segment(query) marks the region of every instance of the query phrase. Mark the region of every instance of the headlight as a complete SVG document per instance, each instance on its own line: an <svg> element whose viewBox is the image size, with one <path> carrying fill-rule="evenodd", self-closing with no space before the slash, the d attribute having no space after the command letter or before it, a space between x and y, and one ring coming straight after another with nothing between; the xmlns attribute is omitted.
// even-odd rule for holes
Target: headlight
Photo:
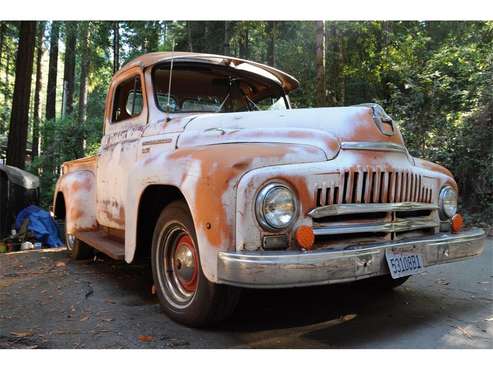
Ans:
<svg viewBox="0 0 493 370"><path fill-rule="evenodd" d="M440 215L442 219L448 219L452 217L456 214L457 210L457 193L449 186L445 186L441 191L439 197Z"/></svg>
<svg viewBox="0 0 493 370"><path fill-rule="evenodd" d="M282 184L276 183L272 183L267 185L258 193L256 201L256 213L258 221L264 228L277 230L286 228L294 222L297 210L297 202L292 190Z"/></svg>

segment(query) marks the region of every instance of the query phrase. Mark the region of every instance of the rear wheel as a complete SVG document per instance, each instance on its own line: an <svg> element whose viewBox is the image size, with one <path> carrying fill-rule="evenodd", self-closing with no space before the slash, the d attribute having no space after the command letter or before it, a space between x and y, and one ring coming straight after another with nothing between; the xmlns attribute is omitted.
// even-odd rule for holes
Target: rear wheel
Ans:
<svg viewBox="0 0 493 370"><path fill-rule="evenodd" d="M154 230L152 246L152 266L154 282L161 306L168 316L174 320L189 326L199 327L209 325L224 319L232 313L239 299L239 289L209 282L203 273L201 266L198 245L192 218L184 201L176 201L167 206L161 213Z"/></svg>
<svg viewBox="0 0 493 370"><path fill-rule="evenodd" d="M65 232L65 243L69 254L72 259L77 260L87 259L92 257L94 253L93 248L76 238L75 235Z"/></svg>

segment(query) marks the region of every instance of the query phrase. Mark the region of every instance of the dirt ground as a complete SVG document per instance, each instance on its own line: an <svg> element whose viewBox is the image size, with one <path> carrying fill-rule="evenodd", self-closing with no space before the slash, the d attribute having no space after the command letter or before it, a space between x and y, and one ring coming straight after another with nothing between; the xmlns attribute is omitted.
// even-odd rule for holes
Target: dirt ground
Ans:
<svg viewBox="0 0 493 370"><path fill-rule="evenodd" d="M76 262L69 259L63 249L0 254L0 348L493 348L493 239L489 237L483 256L474 259L430 268L422 274L411 278L406 284L391 292L378 292L368 282L311 288L279 290L245 290L233 318L214 329L200 330L187 328L173 322L161 312L156 297L151 294L152 279L147 265L128 265L99 256L94 260Z"/></svg>

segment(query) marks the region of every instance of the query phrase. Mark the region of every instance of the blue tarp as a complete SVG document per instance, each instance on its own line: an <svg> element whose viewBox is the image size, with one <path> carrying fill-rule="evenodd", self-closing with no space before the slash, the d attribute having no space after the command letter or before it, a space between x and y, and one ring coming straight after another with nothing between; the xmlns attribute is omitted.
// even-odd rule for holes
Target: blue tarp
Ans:
<svg viewBox="0 0 493 370"><path fill-rule="evenodd" d="M38 241L50 247L62 246L63 244L59 237L56 225L50 214L46 211L36 206L30 205L18 213L16 220L16 228L18 231L26 218L29 218L28 229L35 237Z"/></svg>

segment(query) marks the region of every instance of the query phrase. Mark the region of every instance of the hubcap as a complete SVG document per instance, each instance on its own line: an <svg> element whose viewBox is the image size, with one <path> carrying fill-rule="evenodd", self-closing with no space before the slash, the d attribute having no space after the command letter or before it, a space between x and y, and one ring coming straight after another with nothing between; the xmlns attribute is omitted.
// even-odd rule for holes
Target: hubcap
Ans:
<svg viewBox="0 0 493 370"><path fill-rule="evenodd" d="M179 309L183 309L189 305L193 300L198 286L199 274L199 256L195 244L188 231L182 224L176 222L172 222L164 227L162 232L159 237L159 243L160 247L157 250L156 261L161 261L158 265L158 282L162 292L170 304Z"/></svg>
<svg viewBox="0 0 493 370"><path fill-rule="evenodd" d="M194 293L196 286L197 269L195 248L191 239L186 233L178 239L174 252L173 263L173 270L179 282L185 291Z"/></svg>

